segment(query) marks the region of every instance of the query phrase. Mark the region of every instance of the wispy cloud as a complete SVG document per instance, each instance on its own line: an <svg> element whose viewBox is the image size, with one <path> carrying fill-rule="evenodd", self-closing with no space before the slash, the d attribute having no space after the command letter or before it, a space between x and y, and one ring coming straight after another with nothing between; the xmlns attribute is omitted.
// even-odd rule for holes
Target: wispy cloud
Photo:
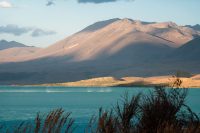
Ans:
<svg viewBox="0 0 200 133"><path fill-rule="evenodd" d="M9 24L11 25L1 26L0 27L0 34L6 33L7 34L12 34L16 36L19 36L26 33L30 32L32 29L27 27L20 27L16 25L13 25Z"/></svg>
<svg viewBox="0 0 200 133"><path fill-rule="evenodd" d="M0 34L11 34L17 36L22 36L20 35L31 33L31 36L34 37L44 36L56 34L56 32L54 31L47 31L39 28L27 27L20 27L17 25L13 25L9 24L11 25L1 26L0 27Z"/></svg>
<svg viewBox="0 0 200 133"><path fill-rule="evenodd" d="M56 32L54 31L45 31L41 29L36 29L32 32L31 36L34 37L44 36L56 34Z"/></svg>
<svg viewBox="0 0 200 133"><path fill-rule="evenodd" d="M76 0L77 2L82 4L89 3L98 4L110 2L124 1L127 2L136 1L134 0ZM47 2L46 6L49 6L54 5L57 0L47 0Z"/></svg>
<svg viewBox="0 0 200 133"><path fill-rule="evenodd" d="M53 0L48 0L46 4L46 6L51 6L55 4Z"/></svg>
<svg viewBox="0 0 200 133"><path fill-rule="evenodd" d="M12 8L13 7L12 3L11 3L7 1L0 1L0 8Z"/></svg>
<svg viewBox="0 0 200 133"><path fill-rule="evenodd" d="M111 2L124 1L135 1L133 0L77 0L79 4L80 3L93 3L98 4L107 2Z"/></svg>

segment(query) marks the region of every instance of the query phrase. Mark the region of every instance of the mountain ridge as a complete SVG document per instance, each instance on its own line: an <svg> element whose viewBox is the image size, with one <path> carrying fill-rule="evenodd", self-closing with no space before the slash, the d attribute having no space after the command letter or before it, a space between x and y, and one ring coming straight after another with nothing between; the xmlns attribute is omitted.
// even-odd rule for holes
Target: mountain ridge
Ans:
<svg viewBox="0 0 200 133"><path fill-rule="evenodd" d="M186 25L186 27L189 27L195 30L196 30L200 31L200 24L195 24L197 25Z"/></svg>
<svg viewBox="0 0 200 133"><path fill-rule="evenodd" d="M8 48L17 47L27 47L27 46L21 43L15 42L17 41L12 41L0 40L0 50L3 50Z"/></svg>
<svg viewBox="0 0 200 133"><path fill-rule="evenodd" d="M51 56L62 56L66 54L74 54L68 50L67 52L68 47L71 50L75 49L78 45L83 45L81 44L80 43L80 39L85 40L91 39L99 41L98 36L110 35L113 32L118 32L120 35L123 31L124 33L133 32L140 32L145 33L164 40L165 41L169 41L168 45L171 47L175 47L176 48L193 39L195 35L200 35L200 33L194 31L190 28L186 28L186 27L182 28L181 25L179 28L175 23L171 22L164 22L160 23L150 22L144 22L136 20L128 19L129 18L122 19L114 18L116 19L112 19L95 23L78 32L73 35L66 38L40 51L33 56L31 57L27 57L26 59L22 59L22 61L31 60L39 58L43 58ZM180 30L182 30L187 33L186 35L182 34ZM166 28L167 27L168 27L167 32L165 32ZM173 26L175 27L171 28L169 28ZM120 30L116 29L121 29L121 32ZM109 40L107 39L107 41L111 41ZM176 28L176 30L173 29ZM96 46L91 46L94 47ZM78 58L80 57L75 57Z"/></svg>
<svg viewBox="0 0 200 133"><path fill-rule="evenodd" d="M152 22L145 22L129 19L125 19L114 19L98 22L89 26L82 30L46 48L39 50L32 54L23 57L13 58L7 62L0 64L0 75L6 76L7 75L14 75L18 80L12 80L12 76L2 79L4 83L25 83L29 84L36 83L53 83L71 81L75 81L90 78L111 76L115 77L134 76L150 76L171 74L178 70L191 71L191 73L200 73L199 69L200 65L199 60L190 61L184 62L182 59L183 54L177 57L176 50L180 48L185 44L200 35L199 32L190 28L178 25L172 22L164 22L160 23ZM173 60L173 56L168 56L175 54Z"/></svg>

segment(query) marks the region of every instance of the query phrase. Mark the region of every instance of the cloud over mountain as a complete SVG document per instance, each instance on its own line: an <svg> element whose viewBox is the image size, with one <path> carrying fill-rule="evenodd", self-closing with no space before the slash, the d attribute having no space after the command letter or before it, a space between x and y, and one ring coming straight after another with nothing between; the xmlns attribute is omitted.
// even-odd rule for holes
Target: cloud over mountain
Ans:
<svg viewBox="0 0 200 133"><path fill-rule="evenodd" d="M18 25L14 25L10 24L5 26L0 26L0 34L6 33L7 34L12 34L16 36L19 36L26 33L30 32L32 29L27 27L19 27Z"/></svg>
<svg viewBox="0 0 200 133"><path fill-rule="evenodd" d="M43 36L56 34L56 32L54 31L45 31L41 29L35 29L32 33L31 35L32 37L36 37Z"/></svg>
<svg viewBox="0 0 200 133"><path fill-rule="evenodd" d="M31 32L31 36L36 37L55 34L57 33L54 31L47 31L39 28L27 27L20 27L17 25L10 24L5 26L0 26L0 34L9 34L17 36L22 36L20 35L26 34Z"/></svg>

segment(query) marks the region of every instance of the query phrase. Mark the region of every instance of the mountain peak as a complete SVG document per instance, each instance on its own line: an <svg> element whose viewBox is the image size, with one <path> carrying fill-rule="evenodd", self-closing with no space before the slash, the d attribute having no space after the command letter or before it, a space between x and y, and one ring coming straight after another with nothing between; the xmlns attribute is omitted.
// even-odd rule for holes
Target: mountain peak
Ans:
<svg viewBox="0 0 200 133"><path fill-rule="evenodd" d="M186 27L188 27L198 31L200 31L200 24L195 24L197 25L186 25Z"/></svg>
<svg viewBox="0 0 200 133"><path fill-rule="evenodd" d="M9 41L2 39L4 40L0 40L0 43L7 43Z"/></svg>
<svg viewBox="0 0 200 133"><path fill-rule="evenodd" d="M81 38L85 33L86 32L93 34L93 32L97 32L100 34L105 35L106 33L110 35L117 33L118 33L118 35L126 33L138 32L156 37L165 41L170 41L169 46L172 47L179 47L189 41L196 37L200 36L200 32L199 32L193 28L189 28L188 26L180 26L175 23L171 21L165 22L147 22L138 20L134 20L129 18L121 18L123 19L117 18L113 18L115 19L111 19L97 22L87 27L78 33L82 33Z"/></svg>
<svg viewBox="0 0 200 133"><path fill-rule="evenodd" d="M177 27L178 26L175 22L169 21L170 22L165 22L167 23L169 27Z"/></svg>
<svg viewBox="0 0 200 133"><path fill-rule="evenodd" d="M14 41L8 41L4 39L2 39L1 41L0 39L0 44L4 43L17 44L21 44L21 43ZM22 45L23 45L23 44L22 43Z"/></svg>
<svg viewBox="0 0 200 133"><path fill-rule="evenodd" d="M14 47L28 47L26 45L19 43L15 41L14 41L0 40L0 50L1 50Z"/></svg>
<svg viewBox="0 0 200 133"><path fill-rule="evenodd" d="M125 22L131 22L129 23L133 22L133 20L128 18L124 18L119 20Z"/></svg>
<svg viewBox="0 0 200 133"><path fill-rule="evenodd" d="M124 18L122 19L118 18L115 18L107 20L104 21L100 21L93 24L83 29L81 32L91 32L96 31L109 25L116 22L116 24L131 25L129 24L134 25L136 24L137 25L143 24L143 22L139 20L133 20L129 18ZM144 22L144 24L148 24L150 23Z"/></svg>
<svg viewBox="0 0 200 133"><path fill-rule="evenodd" d="M137 24L138 25L143 24L143 22L139 20L133 20L129 18L125 18L120 20L118 20L124 23L133 24ZM144 23L145 23L145 22L144 21Z"/></svg>
<svg viewBox="0 0 200 133"><path fill-rule="evenodd" d="M10 41L10 43L18 43L19 45L19 42L14 41Z"/></svg>
<svg viewBox="0 0 200 133"><path fill-rule="evenodd" d="M90 25L82 30L84 32L89 32L96 31L114 22L120 20L119 18L115 18L107 20L103 21L100 21L95 23L91 25Z"/></svg>
<svg viewBox="0 0 200 133"><path fill-rule="evenodd" d="M175 23L170 21L168 22L163 22L157 23L153 23L153 26L157 28L173 28L171 27L175 28L179 26Z"/></svg>

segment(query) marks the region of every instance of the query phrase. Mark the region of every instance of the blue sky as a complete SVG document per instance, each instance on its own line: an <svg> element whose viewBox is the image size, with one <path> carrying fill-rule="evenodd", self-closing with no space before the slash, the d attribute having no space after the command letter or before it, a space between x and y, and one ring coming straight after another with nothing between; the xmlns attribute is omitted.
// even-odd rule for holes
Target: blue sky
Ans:
<svg viewBox="0 0 200 133"><path fill-rule="evenodd" d="M47 0L0 0L0 39L13 40L23 43L27 45L32 45L40 47L45 47L50 45L72 34L97 21L109 19L114 18L128 18L145 21L155 22L171 21L175 22L180 25L184 25L188 24L192 25L196 24L200 24L199 10L200 0L50 0L49 4ZM13 33L12 29L20 31ZM107 1L113 1L111 2L105 2ZM49 5L47 7L47 2Z"/></svg>

